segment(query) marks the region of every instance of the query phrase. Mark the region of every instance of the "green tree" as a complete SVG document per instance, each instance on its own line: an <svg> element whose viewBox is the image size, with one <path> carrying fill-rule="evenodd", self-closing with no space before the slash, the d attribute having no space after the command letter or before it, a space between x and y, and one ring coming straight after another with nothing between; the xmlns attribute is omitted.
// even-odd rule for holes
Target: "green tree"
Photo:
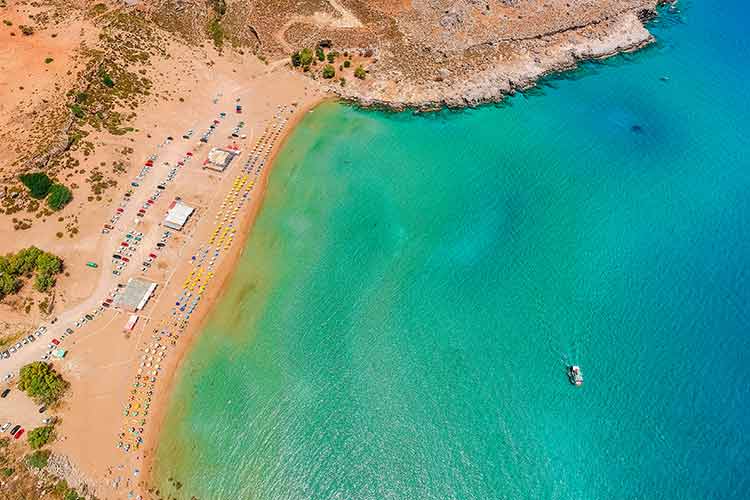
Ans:
<svg viewBox="0 0 750 500"><path fill-rule="evenodd" d="M51 179L43 172L35 172L37 173L23 174L18 177L24 185L29 189L31 197L38 199L42 199L46 197L53 183Z"/></svg>
<svg viewBox="0 0 750 500"><path fill-rule="evenodd" d="M0 299L4 298L6 295L10 295L16 293L20 287L20 280L14 276L8 273L3 273L0 277Z"/></svg>
<svg viewBox="0 0 750 500"><path fill-rule="evenodd" d="M300 54L300 63L303 68L308 68L312 63L313 59L313 55L312 51L308 48L303 48Z"/></svg>
<svg viewBox="0 0 750 500"><path fill-rule="evenodd" d="M48 274L37 274L35 281L34 286L38 291L42 292L46 292L56 284L56 279L52 276Z"/></svg>
<svg viewBox="0 0 750 500"><path fill-rule="evenodd" d="M300 51L295 51L291 56L291 62L293 67L297 67L301 66L301 56Z"/></svg>
<svg viewBox="0 0 750 500"><path fill-rule="evenodd" d="M37 272L45 274L49 274L53 275L62 272L62 259L50 253L41 251L36 258L36 264Z"/></svg>
<svg viewBox="0 0 750 500"><path fill-rule="evenodd" d="M50 188L47 202L48 206L54 210L59 210L69 203L72 199L72 193L69 188L61 184L55 184Z"/></svg>
<svg viewBox="0 0 750 500"><path fill-rule="evenodd" d="M316 56L319 61L324 61L325 59L325 55L323 50L319 45L315 50Z"/></svg>
<svg viewBox="0 0 750 500"><path fill-rule="evenodd" d="M41 469L47 466L49 457L51 453L49 450L38 450L26 456L26 461L29 466L34 468Z"/></svg>
<svg viewBox="0 0 750 500"><path fill-rule="evenodd" d="M335 51L329 51L327 54L327 60L329 63L333 63L335 60L336 55L337 55Z"/></svg>
<svg viewBox="0 0 750 500"><path fill-rule="evenodd" d="M332 65L328 64L326 65L325 65L322 71L322 76L327 79L332 79L335 75L335 69Z"/></svg>
<svg viewBox="0 0 750 500"><path fill-rule="evenodd" d="M35 450L54 440L55 435L53 426L44 426L42 427L38 427L30 431L27 437L30 447Z"/></svg>
<svg viewBox="0 0 750 500"><path fill-rule="evenodd" d="M366 72L362 66L358 66L355 70L354 72L354 76L359 79L364 80L366 76Z"/></svg>
<svg viewBox="0 0 750 500"><path fill-rule="evenodd" d="M19 389L25 392L38 403L53 404L61 398L69 384L63 379L61 375L54 370L51 365L43 362L33 362L22 367L20 371L20 376L18 384Z"/></svg>
<svg viewBox="0 0 750 500"><path fill-rule="evenodd" d="M345 60L343 64L344 68L349 68L351 65L351 61L349 60Z"/></svg>

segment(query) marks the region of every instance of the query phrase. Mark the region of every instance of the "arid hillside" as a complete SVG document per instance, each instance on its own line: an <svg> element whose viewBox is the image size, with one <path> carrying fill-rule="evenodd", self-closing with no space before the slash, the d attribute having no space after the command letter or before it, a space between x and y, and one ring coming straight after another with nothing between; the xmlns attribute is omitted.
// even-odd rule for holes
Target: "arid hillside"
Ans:
<svg viewBox="0 0 750 500"><path fill-rule="evenodd" d="M349 82L337 93L353 99L389 105L428 106L446 104L459 106L495 100L516 88L526 86L544 73L572 66L579 59L608 56L621 51L637 49L652 39L642 22L653 14L658 0L300 0L152 0L139 3L165 28L182 33L189 40L199 40L207 35L217 41L245 47L268 59L282 57L304 47L313 47L321 41L330 41L335 50L369 56L364 64L369 82Z"/></svg>

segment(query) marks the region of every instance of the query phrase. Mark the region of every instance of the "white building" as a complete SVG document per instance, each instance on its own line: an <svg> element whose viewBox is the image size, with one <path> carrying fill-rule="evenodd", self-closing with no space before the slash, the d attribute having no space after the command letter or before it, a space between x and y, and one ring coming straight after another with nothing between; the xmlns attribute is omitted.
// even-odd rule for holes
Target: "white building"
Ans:
<svg viewBox="0 0 750 500"><path fill-rule="evenodd" d="M167 227L176 230L180 230L183 228L187 221L194 211L194 208L179 201L175 200L170 206L163 224Z"/></svg>

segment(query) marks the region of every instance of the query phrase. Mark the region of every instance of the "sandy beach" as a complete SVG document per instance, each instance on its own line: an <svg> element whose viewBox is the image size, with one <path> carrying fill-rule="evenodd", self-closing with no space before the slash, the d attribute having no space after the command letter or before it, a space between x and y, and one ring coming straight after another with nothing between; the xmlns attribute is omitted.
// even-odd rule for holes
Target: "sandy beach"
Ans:
<svg viewBox="0 0 750 500"><path fill-rule="evenodd" d="M89 165L109 164L122 148L132 148L132 161L126 172L117 174L118 186L107 191L101 203L93 203L79 192L66 212L76 220L77 236L61 239L54 235L59 221L48 217L13 239L4 239L0 247L1 252L11 252L32 244L62 256L70 275L59 278L56 320L45 336L2 363L3 374L37 359L48 349L45 344L55 337L68 352L64 359L52 362L71 384L69 395L60 408L46 412L57 416L57 439L50 447L63 463L62 472L73 487L85 487L99 498L127 498L129 494L146 494L151 463L176 371L230 275L260 207L273 158L295 123L324 96L310 80L285 69L286 60L266 65L252 56L208 57L176 45L168 60L158 61L153 73L159 76L160 94L141 106L133 123L136 132L119 138L102 133L94 134L95 152L83 160ZM153 331L171 317L174 302L193 267L191 257L210 239L222 202L242 175L255 179L246 202L234 213L231 234L214 266L211 282L202 295L200 304L160 361L156 381L150 389L148 414L144 416L141 446L126 451L117 444L127 419L122 416L139 369L141 355L152 339ZM123 332L129 313L99 306L118 285L140 275L157 283L156 293L141 312L134 330ZM174 231L150 268L139 265L154 249L165 228L161 223L169 206L177 197L197 209L182 231ZM20 423L29 430L41 424L42 417L28 398L14 389L0 410L0 420ZM143 233L141 243L119 275L112 275L114 263L110 257L129 231ZM240 152L225 171L219 172L203 168L211 147L237 148ZM243 174L243 166L260 141L264 141L258 155L263 167ZM94 319L79 327L73 325L81 316L97 311ZM146 202L160 183L167 186L150 206ZM143 163L152 155L158 155L151 170L142 174ZM85 186L85 175L76 173L68 180ZM44 321L36 312L27 321L29 327ZM214 130L204 145L198 139L207 130ZM109 222L115 228L105 235L100 229ZM141 219L135 212L141 206L149 208ZM98 269L85 269L88 261L98 262ZM238 137L229 136L244 121ZM189 139L181 138L189 129L194 131ZM130 185L132 179L138 179L138 188ZM108 219L121 211L115 223ZM243 110L237 114L235 106L241 103Z"/></svg>
<svg viewBox="0 0 750 500"><path fill-rule="evenodd" d="M234 264L241 253L245 238L250 234L253 221L261 207L264 187L267 182L274 156L295 122L320 99L315 95L290 111L290 121L275 142L258 182L254 187L250 201L241 213L238 235L228 252L222 256L212 283L204 296L199 310L192 317L161 366L144 432L144 445L127 453L115 447L123 419L121 413L138 366L137 355L149 339L151 330L169 316L173 297L177 295L190 269L189 256L197 250L198 243L208 238L219 200L229 189L234 172L244 161L243 155L236 159L211 193L199 220L193 221L195 228L179 253L180 259L173 268L171 278L144 311L147 320L141 322L129 339L122 339L122 349L112 346L112 336L123 337L120 332L122 320L112 322L88 338L83 357L87 361L76 361L72 369L78 371L80 384L73 382L73 396L61 416L60 440L56 448L80 467L89 484L96 484L97 497L117 498L133 491L144 493L149 486L148 478L152 467L151 463L158 440L158 431L169 401L170 388L181 363L214 303L220 297L225 281L230 277ZM82 443L74 437L83 435L88 436ZM78 336L74 342L83 343Z"/></svg>

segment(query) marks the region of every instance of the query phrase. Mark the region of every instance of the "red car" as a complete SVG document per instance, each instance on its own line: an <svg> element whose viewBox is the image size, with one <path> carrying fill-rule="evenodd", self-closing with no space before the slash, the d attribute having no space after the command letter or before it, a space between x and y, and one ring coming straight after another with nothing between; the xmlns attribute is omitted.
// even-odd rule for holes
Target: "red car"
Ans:
<svg viewBox="0 0 750 500"><path fill-rule="evenodd" d="M148 160L144 165L149 167L153 166L153 162L152 160Z"/></svg>
<svg viewBox="0 0 750 500"><path fill-rule="evenodd" d="M124 242L121 242L121 246L126 247L130 246L127 244L129 243Z"/></svg>
<svg viewBox="0 0 750 500"><path fill-rule="evenodd" d="M193 153L191 152L187 152L186 155L192 157L193 155Z"/></svg>
<svg viewBox="0 0 750 500"><path fill-rule="evenodd" d="M52 339L51 342L53 344L56 346L60 344L59 340L56 339Z"/></svg>
<svg viewBox="0 0 750 500"><path fill-rule="evenodd" d="M124 209L122 208L117 208L116 211L118 213L123 213L124 211Z"/></svg>
<svg viewBox="0 0 750 500"><path fill-rule="evenodd" d="M25 431L22 427L14 436L14 437L16 440L19 439L24 433Z"/></svg>
<svg viewBox="0 0 750 500"><path fill-rule="evenodd" d="M154 259L158 258L157 257L157 255L153 253L150 253L149 256L150 257Z"/></svg>
<svg viewBox="0 0 750 500"><path fill-rule="evenodd" d="M184 166L184 162L183 161L179 161L176 163L180 166Z"/></svg>
<svg viewBox="0 0 750 500"><path fill-rule="evenodd" d="M115 228L113 226L109 224L105 224L104 227L111 230Z"/></svg>
<svg viewBox="0 0 750 500"><path fill-rule="evenodd" d="M152 205L154 202L154 200L150 199L148 199L146 203L149 203L147 204Z"/></svg>
<svg viewBox="0 0 750 500"><path fill-rule="evenodd" d="M125 257L122 257L122 261L127 262L129 262L129 258Z"/></svg>
<svg viewBox="0 0 750 500"><path fill-rule="evenodd" d="M109 304L112 303L113 299L111 298L106 298L104 302Z"/></svg>

